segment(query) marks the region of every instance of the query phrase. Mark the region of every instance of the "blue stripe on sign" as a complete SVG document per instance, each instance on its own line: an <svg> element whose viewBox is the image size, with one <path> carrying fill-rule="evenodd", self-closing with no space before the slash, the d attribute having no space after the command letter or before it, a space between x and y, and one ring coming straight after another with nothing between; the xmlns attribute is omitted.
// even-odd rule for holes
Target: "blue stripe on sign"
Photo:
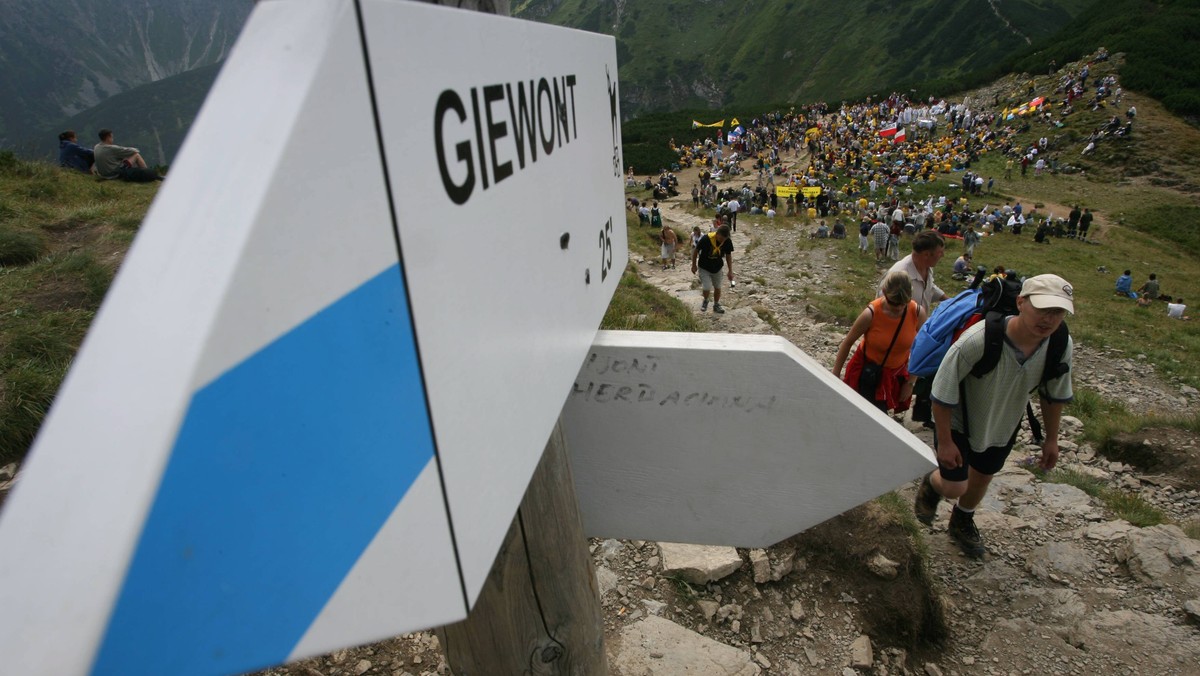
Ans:
<svg viewBox="0 0 1200 676"><path fill-rule="evenodd" d="M117 675L155 674L189 675L240 672L284 661L433 455L433 445L401 272L398 264L381 273L198 391L190 404L91 673Z"/></svg>

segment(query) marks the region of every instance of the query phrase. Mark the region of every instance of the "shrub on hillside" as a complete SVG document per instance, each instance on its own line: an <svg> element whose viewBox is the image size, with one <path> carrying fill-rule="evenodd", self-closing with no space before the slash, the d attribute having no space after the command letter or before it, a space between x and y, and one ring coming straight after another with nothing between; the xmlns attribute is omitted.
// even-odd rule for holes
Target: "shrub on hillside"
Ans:
<svg viewBox="0 0 1200 676"><path fill-rule="evenodd" d="M0 266L22 265L36 261L44 251L44 242L36 233L5 230L0 230Z"/></svg>

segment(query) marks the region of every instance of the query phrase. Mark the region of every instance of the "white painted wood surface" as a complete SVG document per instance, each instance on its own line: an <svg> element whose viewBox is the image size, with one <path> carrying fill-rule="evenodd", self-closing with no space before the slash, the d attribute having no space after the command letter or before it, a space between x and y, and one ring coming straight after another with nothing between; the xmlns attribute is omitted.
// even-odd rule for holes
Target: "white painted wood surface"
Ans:
<svg viewBox="0 0 1200 676"><path fill-rule="evenodd" d="M598 335L563 411L585 531L591 536L750 547L767 547L886 492L936 466L932 450L785 339L775 336L601 331Z"/></svg>
<svg viewBox="0 0 1200 676"><path fill-rule="evenodd" d="M364 16L394 193L412 305L439 452L468 595L473 599L481 588L627 261L623 181L619 153L620 131L615 96L617 65L613 38L524 21L394 0L365 0ZM536 162L527 143L524 169L517 154L512 111L520 117L519 88L540 88L556 77L564 96L567 138L554 131L549 155L541 122L554 95L540 97ZM456 206L442 186L434 142L434 104L449 90L462 100L467 120L447 112L443 128L446 155L457 159L456 144L467 143L477 180L468 201ZM489 122L505 125L504 134L485 141L481 160L471 93L478 95L483 135ZM484 190L480 166L511 163L512 175ZM504 95L487 109L485 87L501 84ZM454 181L466 181L466 161L453 161L450 170ZM566 77L574 77L574 84L561 88Z"/></svg>
<svg viewBox="0 0 1200 676"><path fill-rule="evenodd" d="M265 0L257 5L206 101L72 367L0 519L0 672L30 674L230 673L462 619L485 578L627 260L619 140L614 39L535 23L392 0ZM468 119L450 113L443 140L449 181L465 182L464 142L476 167L516 163L512 123L500 134L508 103L483 96L487 85L538 82L557 76L563 108L544 111L571 136L486 190L481 181L463 204L450 200L438 163L434 113L443 91L463 95ZM396 404L371 425L329 423L361 382L383 389ZM394 337L406 355L404 384L347 361L346 343L378 348ZM253 411L279 401L352 365L362 371L340 379L342 390L312 388L320 401L309 418L284 405L254 418ZM211 395L240 372L238 407L193 425L199 400ZM214 531L223 520L242 531L241 550L189 546L196 530ZM301 461L295 452L319 421L329 442ZM240 446L244 423L282 433L258 446ZM354 528L370 531L351 545L312 546ZM255 361L286 344L288 360L271 372ZM309 509L305 521L278 522L291 500ZM369 527L354 521L355 509L375 500ZM270 612L308 594L304 613ZM412 457L408 475L399 479L388 459ZM389 291L364 304L357 298L382 280ZM264 586L247 585L231 562L242 562ZM228 455L218 464L206 462L205 444ZM179 463L185 431L191 434L189 463ZM364 448L383 460L373 473ZM225 567L204 581L210 560ZM156 590L181 596L164 605ZM356 475L336 472L357 462Z"/></svg>

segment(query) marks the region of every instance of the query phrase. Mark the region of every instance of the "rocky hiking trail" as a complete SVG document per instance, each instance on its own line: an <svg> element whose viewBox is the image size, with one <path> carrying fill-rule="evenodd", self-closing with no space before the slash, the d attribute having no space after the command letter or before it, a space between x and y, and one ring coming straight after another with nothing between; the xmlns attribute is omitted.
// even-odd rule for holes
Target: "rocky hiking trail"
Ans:
<svg viewBox="0 0 1200 676"><path fill-rule="evenodd" d="M976 517L988 550L983 560L967 559L945 533L949 503L943 502L935 526L921 529L930 564L926 573L913 542L878 503L868 503L764 551L610 539L590 543L602 600L610 671L619 676L674 675L749 676L755 674L887 675L1200 674L1200 541L1189 539L1177 526L1135 527L1113 518L1099 500L1070 485L1041 482L1020 464L1037 453L1025 432ZM778 333L828 366L846 329L821 316L808 297L843 278L847 266L839 262L854 246L797 247L808 228L752 224L747 220L733 236L736 289L725 289L725 315L697 314L710 332ZM1195 435L1177 430L1152 430L1127 440L1124 461L1106 459L1081 440L1082 424L1070 416L1064 420L1061 466L1097 478L1109 486L1141 495L1179 523L1200 517L1200 453ZM1194 412L1200 404L1196 390L1164 382L1138 357L1077 345L1074 382L1134 408ZM426 675L450 673L433 632L418 632L374 645L351 649L265 672L273 676ZM630 255L638 274L699 312L700 293L683 245L677 269L662 271L658 260ZM685 236L695 224L707 231L709 219L689 214L683 197L663 203L664 218ZM907 482L890 501L910 511L916 483ZM1155 458L1168 460L1152 472L1133 468ZM931 444L931 432L905 422L910 431ZM917 640L941 636L938 645Z"/></svg>
<svg viewBox="0 0 1200 676"><path fill-rule="evenodd" d="M913 636L918 628L879 627L872 614L891 611L888 589L874 592L884 608L862 592L862 570L891 586L923 582L895 572L907 550L887 551L893 540L875 533L846 533L847 538L875 540L881 546L864 548L858 571L823 569L801 553L792 562L794 572L776 581L754 571L762 553L747 552L744 569L705 591L734 599L740 627L721 615L731 602L720 597L717 615L708 619L703 591L692 604L699 610L671 607L679 616L702 614L702 623L682 623L740 650L765 673L848 673L1009 674L1073 673L1200 674L1200 542L1188 539L1176 526L1137 528L1109 518L1100 502L1073 486L1040 482L1019 463L1037 454L1026 431L976 519L989 550L982 562L965 558L944 532L950 505L943 501L938 522L924 533L932 566L932 592L942 603L946 637L943 649L906 652L894 640ZM708 331L779 333L828 366L847 328L824 320L807 299L811 293L840 279L839 257L856 254L852 247L822 246L800 249L796 240L808 237L808 228L746 223L733 236L737 287L725 290L725 315L700 314ZM1181 431L1147 433L1132 443L1176 456L1175 473L1153 476L1098 456L1088 444L1078 442L1083 426L1075 417L1064 420L1063 466L1143 496L1180 523L1200 515L1197 438ZM1162 382L1142 360L1077 345L1075 383L1134 408L1194 412L1198 403L1195 389ZM633 257L642 276L698 311L700 294L687 265L663 272L657 262ZM828 527L842 520L849 526L870 525L869 506L866 515L838 518L765 553L773 561L803 549L805 540L831 538ZM682 197L666 204L663 216L683 233L709 222L686 211ZM916 482L898 490L905 505L911 505ZM908 422L908 429L930 444L932 433ZM920 611L892 620L923 622ZM663 665L646 673L673 673ZM774 316L777 331L761 317ZM758 673L751 669L710 673Z"/></svg>

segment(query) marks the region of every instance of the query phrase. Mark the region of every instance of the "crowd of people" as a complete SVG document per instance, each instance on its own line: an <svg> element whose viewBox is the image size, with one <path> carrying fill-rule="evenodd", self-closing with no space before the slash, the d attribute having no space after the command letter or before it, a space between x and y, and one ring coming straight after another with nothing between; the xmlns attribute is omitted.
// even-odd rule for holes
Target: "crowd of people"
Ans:
<svg viewBox="0 0 1200 676"><path fill-rule="evenodd" d="M991 323L972 326L953 342L935 375L917 378L908 371L910 353L922 325L948 295L936 282L934 272L950 239L961 239L963 248L949 276L958 282L985 278L976 262L977 249L989 238L1007 233L1047 244L1057 238L1094 242L1096 231L1092 208L1076 204L1066 214L1040 213L1017 200L978 202L995 192L996 178L973 168L986 152L1004 155L1004 181L1013 180L1014 170L1031 179L1070 168L1059 161L1059 140L1051 134L1081 105L1094 110L1121 104L1121 89L1112 75L1093 81L1089 66L1050 70L1060 101L1038 96L1026 110L975 101L912 100L901 94L833 108L822 104L758 116L731 136L722 133L679 147L679 165L659 178L670 183L681 168L695 168L698 180L691 188L692 206L716 214L711 233L692 230L692 270L701 277L702 311L723 312L721 286L734 281L732 236L740 213L797 216L816 226L808 236L818 239L844 238L848 227L859 226L859 252L888 267L872 301L862 309L838 347L832 371L874 407L894 415L911 410L912 420L934 429L938 469L923 478L914 505L918 518L931 524L942 499L954 501L948 531L968 555L981 556L986 549L972 516L1011 450L1031 392L1039 392L1045 433L1039 463L1047 471L1057 463L1059 426L1063 406L1073 398L1070 373L1073 346L1068 335L1054 348L1052 338L1066 334L1063 319L1075 311L1072 284L1053 273L1024 278L999 266L988 279L1014 286L1013 307L994 325L1005 336L991 369L969 376L993 343ZM1135 293L1129 271L1117 284L1117 292L1145 305L1166 301L1168 316L1187 319L1184 300L1163 294L1155 274ZM1129 134L1137 111L1130 107L1125 122L1108 120L1102 134ZM662 266L673 267L675 237L663 233ZM1027 142L1035 125L1044 125L1048 131ZM902 243L907 241L912 251L901 258Z"/></svg>

